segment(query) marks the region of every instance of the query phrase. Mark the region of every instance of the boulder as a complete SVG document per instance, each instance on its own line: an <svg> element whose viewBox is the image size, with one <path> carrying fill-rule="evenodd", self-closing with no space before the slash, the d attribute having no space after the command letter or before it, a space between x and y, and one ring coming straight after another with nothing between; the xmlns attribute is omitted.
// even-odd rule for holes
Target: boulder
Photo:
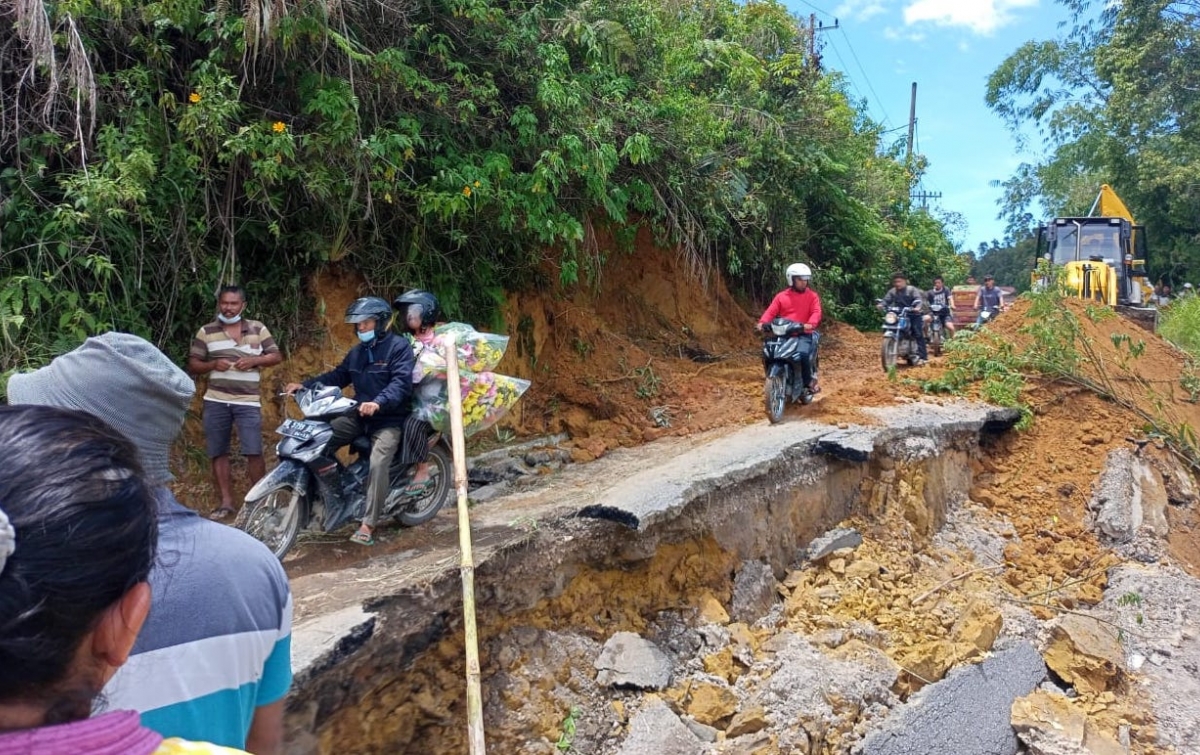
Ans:
<svg viewBox="0 0 1200 755"><path fill-rule="evenodd" d="M662 699L652 699L631 720L628 734L617 755L701 755L705 750L704 745Z"/></svg>
<svg viewBox="0 0 1200 755"><path fill-rule="evenodd" d="M1082 693L1098 693L1110 689L1116 684L1124 666L1124 655L1115 628L1091 617L1079 614L1068 614L1058 621L1051 630L1049 642L1043 654L1047 665L1065 681Z"/></svg>
<svg viewBox="0 0 1200 755"><path fill-rule="evenodd" d="M630 687L640 689L665 689L670 683L672 665L668 656L653 643L631 632L617 632L606 642L594 664L598 672L596 680L600 686Z"/></svg>
<svg viewBox="0 0 1200 755"><path fill-rule="evenodd" d="M1161 475L1169 503L1179 506L1189 506L1200 500L1200 490L1192 473L1173 453L1166 449L1161 449L1153 445L1145 448L1143 452L1150 463Z"/></svg>

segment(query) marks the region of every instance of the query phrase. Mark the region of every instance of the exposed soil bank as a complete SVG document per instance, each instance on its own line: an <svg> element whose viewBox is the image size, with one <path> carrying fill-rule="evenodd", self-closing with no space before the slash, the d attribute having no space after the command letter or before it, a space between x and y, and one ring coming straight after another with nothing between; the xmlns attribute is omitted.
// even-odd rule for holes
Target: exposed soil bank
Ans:
<svg viewBox="0 0 1200 755"><path fill-rule="evenodd" d="M1016 414L956 401L945 405L911 404L871 412L878 426L836 428L809 422L752 427L707 442L669 441L568 469L546 489L497 500L474 511L478 562L476 575L488 719L496 752L548 752L561 718L520 720L526 700L584 684L569 671L545 676L541 692L507 688L502 671L537 642L535 630L571 630L600 643L617 630L644 631L663 610L698 615L715 601L730 607L735 576L747 562L765 561L779 578L811 539L850 516L903 528L912 542L928 542L946 520L948 503L964 500L972 484L972 463L983 433L1004 431ZM424 550L378 558L358 569L303 577L294 581L298 619L295 640L299 677L288 710L289 752L465 752L457 554L449 527L444 541Z"/></svg>

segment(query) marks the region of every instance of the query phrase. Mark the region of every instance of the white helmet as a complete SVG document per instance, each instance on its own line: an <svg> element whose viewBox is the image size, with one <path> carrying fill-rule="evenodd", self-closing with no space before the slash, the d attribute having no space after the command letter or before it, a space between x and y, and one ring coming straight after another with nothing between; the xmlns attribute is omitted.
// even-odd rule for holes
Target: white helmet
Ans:
<svg viewBox="0 0 1200 755"><path fill-rule="evenodd" d="M812 275L811 269L807 265L800 263L794 263L786 269L785 277L789 286L793 284L794 278L798 277L805 280L811 279Z"/></svg>

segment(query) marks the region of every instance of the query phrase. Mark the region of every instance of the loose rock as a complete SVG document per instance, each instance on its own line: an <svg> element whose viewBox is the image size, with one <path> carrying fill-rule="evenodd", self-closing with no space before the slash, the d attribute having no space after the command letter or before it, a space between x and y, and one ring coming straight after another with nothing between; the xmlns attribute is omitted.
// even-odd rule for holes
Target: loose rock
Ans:
<svg viewBox="0 0 1200 755"><path fill-rule="evenodd" d="M1045 662L1064 680L1071 684L1081 693L1098 693L1113 687L1124 666L1123 652L1117 638L1116 629L1088 616L1076 614L1067 614L1051 629L1050 640L1044 653Z"/></svg>
<svg viewBox="0 0 1200 755"><path fill-rule="evenodd" d="M1040 690L1015 701L1011 709L1011 723L1019 738L1028 748L1031 755L1126 755L1126 750L1114 739L1101 731L1076 707L1064 696Z"/></svg>
<svg viewBox="0 0 1200 755"><path fill-rule="evenodd" d="M1089 507L1096 512L1095 529L1115 543L1130 543L1141 531L1152 537L1165 537L1168 527L1166 518L1167 494L1161 474L1127 448L1118 448L1108 455L1105 469L1095 487Z"/></svg>
<svg viewBox="0 0 1200 755"><path fill-rule="evenodd" d="M723 720L729 718L735 714L738 706L738 699L732 690L728 687L705 682L701 682L692 686L689 699L685 707L687 713L699 722L709 725L716 725Z"/></svg>
<svg viewBox="0 0 1200 755"><path fill-rule="evenodd" d="M861 534L853 528L838 528L828 532L814 540L809 545L807 551L807 559L811 561L819 560L838 550L845 548L856 548L862 545L863 540Z"/></svg>
<svg viewBox="0 0 1200 755"><path fill-rule="evenodd" d="M617 755L699 755L704 752L704 745L674 712L661 700L655 699L648 702L630 721L629 733Z"/></svg>
<svg viewBox="0 0 1200 755"><path fill-rule="evenodd" d="M598 672L596 682L603 686L621 686L642 689L664 689L670 684L671 670L671 661L656 645L631 632L618 632L612 636L604 646L594 665Z"/></svg>
<svg viewBox="0 0 1200 755"><path fill-rule="evenodd" d="M777 600L777 584L771 567L761 561L752 561L744 564L738 571L734 581L731 611L734 620L751 624L768 612Z"/></svg>
<svg viewBox="0 0 1200 755"><path fill-rule="evenodd" d="M733 718L726 732L727 738L733 738L760 731L768 727L770 723L763 708L756 705L737 713Z"/></svg>

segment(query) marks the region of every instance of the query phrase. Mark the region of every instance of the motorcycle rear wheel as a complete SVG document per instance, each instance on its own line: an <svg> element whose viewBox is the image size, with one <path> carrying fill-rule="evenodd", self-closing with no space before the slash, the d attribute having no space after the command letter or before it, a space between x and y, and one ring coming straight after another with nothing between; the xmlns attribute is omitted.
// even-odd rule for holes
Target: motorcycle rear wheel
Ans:
<svg viewBox="0 0 1200 755"><path fill-rule="evenodd" d="M897 339L888 337L884 339L881 349L881 361L884 372L888 372L896 367L898 356L898 343Z"/></svg>
<svg viewBox="0 0 1200 755"><path fill-rule="evenodd" d="M284 486L273 491L257 501L245 504L239 514L236 526L264 544L281 561L294 544L301 528L301 514L303 497L299 491L290 486Z"/></svg>
<svg viewBox="0 0 1200 755"><path fill-rule="evenodd" d="M783 417L786 404L786 389L782 375L773 375L766 378L764 388L764 395L766 412L769 420L772 424L780 422Z"/></svg>
<svg viewBox="0 0 1200 755"><path fill-rule="evenodd" d="M428 461L430 465L430 475L435 482L428 492L419 498L411 499L396 515L397 522L406 527L415 527L432 519L446 503L453 487L453 464L449 454L441 444L430 449Z"/></svg>

